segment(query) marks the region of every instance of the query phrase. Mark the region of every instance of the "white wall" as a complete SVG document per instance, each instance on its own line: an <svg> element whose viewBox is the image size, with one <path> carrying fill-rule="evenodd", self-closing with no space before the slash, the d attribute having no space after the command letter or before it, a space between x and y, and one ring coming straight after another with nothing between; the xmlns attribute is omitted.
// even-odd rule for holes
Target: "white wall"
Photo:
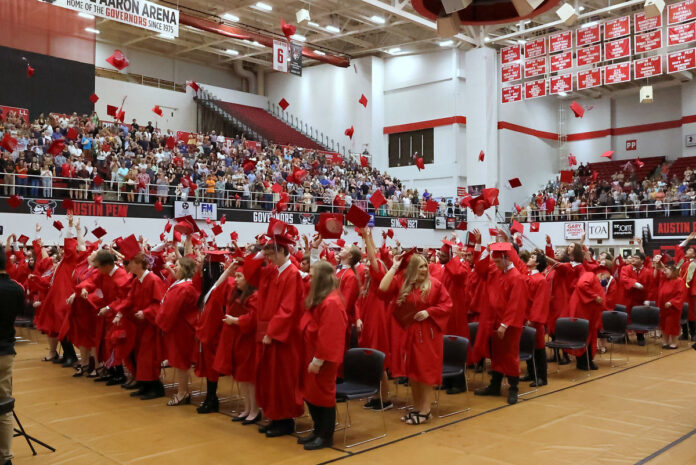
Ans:
<svg viewBox="0 0 696 465"><path fill-rule="evenodd" d="M208 90L210 92L216 97L224 101L244 105L261 108L268 110L268 98L264 96L212 85L204 81L205 82L197 82L201 88Z"/></svg>
<svg viewBox="0 0 696 465"><path fill-rule="evenodd" d="M125 122L130 123L134 117L141 124L146 124L148 120L163 130L169 129L187 131L196 131L196 104L190 89L185 93L161 89L104 78L95 77L95 93L100 97L94 107L101 119L110 120L114 119L106 114L106 105L120 106L124 96L126 100L123 109L125 113ZM164 117L160 117L151 110L156 105L161 105Z"/></svg>
<svg viewBox="0 0 696 465"><path fill-rule="evenodd" d="M681 117L693 117L696 113L696 82L692 81L681 85L681 98L682 106ZM696 134L696 123L689 123L682 126L681 140L683 155L689 157L696 156L696 147L685 147L685 139L687 135L692 135Z"/></svg>
<svg viewBox="0 0 696 465"><path fill-rule="evenodd" d="M95 53L95 66L110 69L115 69L105 61L115 49L119 49L125 54L129 61L129 66L126 70L130 73L176 82L178 84L183 84L187 81L192 80L231 89L241 89L241 78L235 74L230 65L228 70L206 66L173 57L164 56L129 48L120 44L113 44L97 42Z"/></svg>

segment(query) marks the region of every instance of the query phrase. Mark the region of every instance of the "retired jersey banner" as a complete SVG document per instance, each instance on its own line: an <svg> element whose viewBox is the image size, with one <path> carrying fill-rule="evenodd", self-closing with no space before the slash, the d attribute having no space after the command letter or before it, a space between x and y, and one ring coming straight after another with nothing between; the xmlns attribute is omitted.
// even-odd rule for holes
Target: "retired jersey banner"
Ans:
<svg viewBox="0 0 696 465"><path fill-rule="evenodd" d="M580 47L598 42L601 40L600 24L596 25L582 28L576 30L576 47Z"/></svg>
<svg viewBox="0 0 696 465"><path fill-rule="evenodd" d="M554 53L573 49L572 48L572 31L566 31L551 35L549 38L549 53Z"/></svg>
<svg viewBox="0 0 696 465"><path fill-rule="evenodd" d="M502 88L502 103L508 103L520 101L522 100L522 84L517 84L515 85L507 86Z"/></svg>
<svg viewBox="0 0 696 465"><path fill-rule="evenodd" d="M179 33L179 10L169 8L147 0L42 0L47 3L75 11L89 14L152 31L178 37Z"/></svg>
<svg viewBox="0 0 696 465"><path fill-rule="evenodd" d="M634 79L640 79L655 76L663 73L662 66L662 57L663 56L659 55L634 61Z"/></svg>
<svg viewBox="0 0 696 465"><path fill-rule="evenodd" d="M577 50L577 66L580 67L585 66L591 64L599 63L601 60L601 46L598 44L587 47L578 49Z"/></svg>
<svg viewBox="0 0 696 465"><path fill-rule="evenodd" d="M694 41L696 40L696 22L692 22L688 23L682 24L668 27L668 45L671 46L682 44Z"/></svg>
<svg viewBox="0 0 696 465"><path fill-rule="evenodd" d="M528 78L540 75L546 74L546 56L542 56L542 57L530 59L525 61L525 78Z"/></svg>
<svg viewBox="0 0 696 465"><path fill-rule="evenodd" d="M525 82L525 100L546 96L546 82L545 78L540 80L532 81Z"/></svg>
<svg viewBox="0 0 696 465"><path fill-rule="evenodd" d="M667 57L667 73L675 73L691 69L696 67L696 49L692 48L668 54Z"/></svg>
<svg viewBox="0 0 696 465"><path fill-rule="evenodd" d="M668 25L671 25L691 20L696 18L696 0L686 0L679 3L668 5Z"/></svg>
<svg viewBox="0 0 696 465"><path fill-rule="evenodd" d="M516 45L508 47L501 49L501 58L502 64L506 64L518 61L521 59L521 45Z"/></svg>
<svg viewBox="0 0 696 465"><path fill-rule="evenodd" d="M605 47L605 59L606 61L627 57L631 54L630 37L624 38L604 43Z"/></svg>
<svg viewBox="0 0 696 465"><path fill-rule="evenodd" d="M636 34L648 31L654 29L662 27L662 15L658 15L651 18L647 18L644 12L639 12L634 15L635 31Z"/></svg>
<svg viewBox="0 0 696 465"><path fill-rule="evenodd" d="M635 35L635 53L642 53L662 48L662 32L661 28L656 30L652 31L641 34Z"/></svg>
<svg viewBox="0 0 696 465"><path fill-rule="evenodd" d="M565 74L551 77L549 84L549 94L557 94L561 92L572 92L572 74Z"/></svg>
<svg viewBox="0 0 696 465"><path fill-rule="evenodd" d="M627 82L631 80L631 74L630 70L631 66L630 62L609 65L604 68L604 82L606 85Z"/></svg>
<svg viewBox="0 0 696 465"><path fill-rule="evenodd" d="M284 41L278 40L273 40L273 70L286 73L288 72L288 43Z"/></svg>
<svg viewBox="0 0 696 465"><path fill-rule="evenodd" d="M502 74L502 82L509 82L518 80L522 78L521 71L521 63L517 62L519 63L515 63L502 66L501 72Z"/></svg>
<svg viewBox="0 0 696 465"><path fill-rule="evenodd" d="M602 84L602 77L601 68L596 68L585 71L579 72L577 74L577 89L582 90L603 85Z"/></svg>
<svg viewBox="0 0 696 465"><path fill-rule="evenodd" d="M630 31L630 16L626 16L614 19L604 22L604 37L605 41L610 40L629 35Z"/></svg>
<svg viewBox="0 0 696 465"><path fill-rule="evenodd" d="M546 55L546 37L541 37L541 38L530 40L525 44L525 58L529 59Z"/></svg>
<svg viewBox="0 0 696 465"><path fill-rule="evenodd" d="M567 51L562 53L550 56L550 72L556 72L568 69L572 67L573 60L571 51Z"/></svg>

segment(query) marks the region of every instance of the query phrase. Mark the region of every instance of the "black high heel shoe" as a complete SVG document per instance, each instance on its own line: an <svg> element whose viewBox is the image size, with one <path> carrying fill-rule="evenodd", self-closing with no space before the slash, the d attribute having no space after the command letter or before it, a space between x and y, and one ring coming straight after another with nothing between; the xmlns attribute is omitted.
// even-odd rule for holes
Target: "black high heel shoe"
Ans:
<svg viewBox="0 0 696 465"><path fill-rule="evenodd" d="M257 423L261 420L262 416L262 414L263 413L259 412L256 417L251 420L245 419L241 421L241 424L244 425L256 424Z"/></svg>
<svg viewBox="0 0 696 465"><path fill-rule="evenodd" d="M76 367L76 373L73 374L72 377L81 377L86 373L88 372L89 365L80 365Z"/></svg>

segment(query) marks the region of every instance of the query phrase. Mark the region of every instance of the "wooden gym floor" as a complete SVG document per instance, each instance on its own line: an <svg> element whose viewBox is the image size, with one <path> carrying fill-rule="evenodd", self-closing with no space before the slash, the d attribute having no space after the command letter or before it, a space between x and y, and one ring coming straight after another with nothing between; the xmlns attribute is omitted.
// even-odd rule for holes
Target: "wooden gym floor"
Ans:
<svg viewBox="0 0 696 465"><path fill-rule="evenodd" d="M523 397L518 405L508 406L503 398L479 398L470 393L453 396L442 395L441 414L470 405L469 412L435 420L420 426L409 426L398 421L403 411L395 409L386 412L388 437L346 450L343 446L343 431L336 432L334 448L311 452L304 451L294 437L267 439L251 427L229 421L235 406L232 381L221 379L218 395L228 398L220 405L225 414L197 415L194 409L202 397L195 397L191 406L166 407L166 399L143 401L133 399L119 386L108 387L84 378L72 379L73 370L41 362L47 347L44 337L21 328L19 334L33 342L18 342L14 374L16 412L28 433L58 449L54 454L36 445L39 456L33 457L23 437L13 439L14 464L90 464L220 464L224 463L293 464L343 463L347 465L406 463L539 464L679 465L696 463L696 369L696 352L683 342L681 350L659 353L658 345L650 344L650 354L637 345L617 346L617 358L630 354L630 364L611 369L608 354L596 359L600 368L588 377L574 369L574 364L561 367L561 373L555 374L556 364L550 364L550 385ZM362 402L351 402L352 427L348 431L349 443L380 434L382 430L381 413L362 410ZM391 393L398 407L404 405L409 393L402 385ZM483 384L481 375L468 374L471 389ZM205 383L195 378L191 382L192 390L204 389ZM309 417L298 420L298 429L307 429ZM339 420L345 419L345 404L339 404Z"/></svg>

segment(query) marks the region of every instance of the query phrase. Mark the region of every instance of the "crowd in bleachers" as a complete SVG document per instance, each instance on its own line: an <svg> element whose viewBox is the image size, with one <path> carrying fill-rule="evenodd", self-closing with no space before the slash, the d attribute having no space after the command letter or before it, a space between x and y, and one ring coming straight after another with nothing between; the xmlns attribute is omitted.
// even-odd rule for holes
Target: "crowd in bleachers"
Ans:
<svg viewBox="0 0 696 465"><path fill-rule="evenodd" d="M378 187L388 202L376 213L387 216L426 216L420 206L433 197L426 190L423 194L407 188L397 179L370 166L368 153L337 162L323 152L271 144L258 150L241 136L227 138L215 132L178 137L170 130L160 131L149 121L145 126L133 119L130 124L103 122L95 112L90 115L41 115L32 122L27 122L10 111L0 120L0 139L8 133L17 146L0 148L3 194L33 197L68 197L87 200L102 194L105 200L154 203L158 200L164 204L179 199L196 199L210 201L229 208L280 209L308 212L348 209L357 200L365 208L371 208L368 199ZM446 209L444 201L439 207Z"/></svg>

